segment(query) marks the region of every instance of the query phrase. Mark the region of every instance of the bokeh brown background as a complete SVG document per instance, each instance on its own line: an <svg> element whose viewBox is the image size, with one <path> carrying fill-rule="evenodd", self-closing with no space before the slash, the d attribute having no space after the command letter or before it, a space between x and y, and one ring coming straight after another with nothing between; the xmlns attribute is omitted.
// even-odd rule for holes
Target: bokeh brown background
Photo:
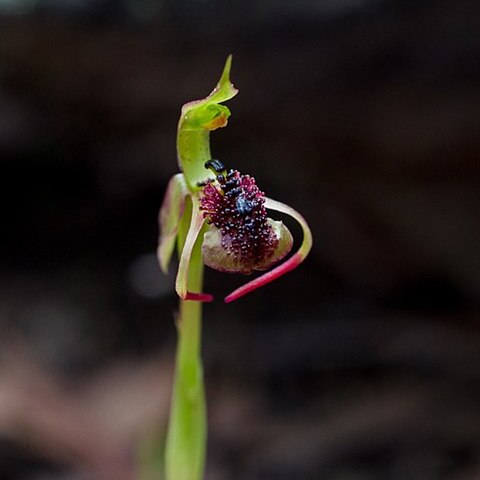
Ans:
<svg viewBox="0 0 480 480"><path fill-rule="evenodd" d="M228 128L212 135L214 155L230 167L252 174L269 196L291 204L306 216L314 232L314 250L304 266L275 283L226 307L220 299L246 279L208 271L206 283L218 300L205 308L204 351L210 422L207 480L475 480L480 478L480 66L479 3L466 1L336 0L283 2L271 0L136 0L1 0L0 5L0 154L3 184L0 284L0 474L1 480L134 479L137 461L161 444L168 405L175 340L173 277L162 277L156 264L157 214L168 179L176 172L175 130L181 104L206 95L217 80L227 54L234 53L232 79L241 92L229 105L233 114Z"/></svg>

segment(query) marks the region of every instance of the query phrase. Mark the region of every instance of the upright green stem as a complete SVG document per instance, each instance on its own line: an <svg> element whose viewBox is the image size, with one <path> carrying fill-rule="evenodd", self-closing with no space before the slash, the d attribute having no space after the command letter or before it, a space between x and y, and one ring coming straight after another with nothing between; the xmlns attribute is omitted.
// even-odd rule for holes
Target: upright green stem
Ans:
<svg viewBox="0 0 480 480"><path fill-rule="evenodd" d="M166 469L166 480L202 480L204 475L207 433L205 395L201 354L202 302L181 300L179 315L177 319L178 341L176 359L176 367L169 424L167 438L165 463ZM203 281L203 264L201 256L201 241L196 242L192 255L189 270L188 291L201 292ZM180 224L178 240L178 246L180 253L183 248L191 216L191 202L188 202Z"/></svg>

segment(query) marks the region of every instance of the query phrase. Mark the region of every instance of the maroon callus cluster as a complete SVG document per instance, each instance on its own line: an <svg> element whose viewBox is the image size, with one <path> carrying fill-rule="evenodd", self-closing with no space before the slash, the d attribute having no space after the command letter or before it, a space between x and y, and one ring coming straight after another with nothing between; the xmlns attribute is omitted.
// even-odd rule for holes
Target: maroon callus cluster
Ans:
<svg viewBox="0 0 480 480"><path fill-rule="evenodd" d="M278 245L278 240L267 221L267 214L264 205L265 200L264 195L257 186L254 178L248 175L241 175L237 170L230 170L226 176L221 174L217 176L217 182L208 183L203 189L200 208L208 223L212 224L220 230L222 237L222 245L228 253L239 259L243 263L254 265L264 260L270 256Z"/></svg>

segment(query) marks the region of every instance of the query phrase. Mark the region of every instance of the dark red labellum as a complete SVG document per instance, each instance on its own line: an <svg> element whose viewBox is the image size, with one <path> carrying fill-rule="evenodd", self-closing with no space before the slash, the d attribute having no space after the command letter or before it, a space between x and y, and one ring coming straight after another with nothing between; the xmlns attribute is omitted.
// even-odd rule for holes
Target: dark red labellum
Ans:
<svg viewBox="0 0 480 480"><path fill-rule="evenodd" d="M264 205L265 200L263 192L259 190L253 177L241 174L235 170L231 170L226 174L218 174L216 182L208 183L203 189L200 208L208 224L212 224L221 232L222 246L229 254L245 265L245 272L252 270L256 264L260 264L273 254L279 242L267 220L267 214Z"/></svg>

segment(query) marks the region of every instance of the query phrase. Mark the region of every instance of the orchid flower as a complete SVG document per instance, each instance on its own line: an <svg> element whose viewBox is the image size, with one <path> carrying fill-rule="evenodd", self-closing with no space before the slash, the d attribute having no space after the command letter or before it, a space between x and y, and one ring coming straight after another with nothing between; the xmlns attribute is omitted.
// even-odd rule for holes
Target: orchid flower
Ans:
<svg viewBox="0 0 480 480"><path fill-rule="evenodd" d="M212 301L214 297L208 293L188 291L188 279L194 246L200 239L203 264L223 272L250 274L254 271L266 270L286 256L292 248L293 238L286 226L280 221L275 221L267 216L267 210L274 210L293 217L302 227L304 237L301 246L295 254L272 270L247 283L228 295L224 300L228 303L274 280L297 267L305 258L311 249L312 237L309 227L303 217L291 207L267 197L257 186L254 178L234 170L227 170L221 162L211 158L209 142L210 131L226 126L231 112L222 103L234 97L239 92L230 81L231 55L227 60L219 82L213 91L206 98L188 103L182 107L177 140L178 161L182 173L176 175L170 180L160 212L160 235L158 256L162 271L167 272L187 202L191 203L191 214L188 231L181 251L176 283L176 291L183 300Z"/></svg>
<svg viewBox="0 0 480 480"><path fill-rule="evenodd" d="M311 250L312 238L309 227L301 215L287 205L266 197L256 184L255 179L236 170L226 169L221 161L211 158L209 139L210 132L226 125L231 112L223 103L236 95L237 91L230 81L231 57L228 57L218 85L206 98L185 104L182 108L178 127L177 148L179 165L182 173L176 174L169 182L159 216L160 236L157 253L161 269L166 272L176 245L179 257L179 265L176 280L176 290L180 298L180 310L177 318L178 340L175 377L165 456L165 480L203 480L207 431L205 397L200 349L201 335L202 302L213 301L213 295L202 292L204 265L225 272L247 274L268 269L285 258L292 248L293 238L285 225L268 217L267 210L279 211L294 218L303 228L303 240L297 252L274 268L230 293L224 300L228 303L272 281L298 266Z"/></svg>

